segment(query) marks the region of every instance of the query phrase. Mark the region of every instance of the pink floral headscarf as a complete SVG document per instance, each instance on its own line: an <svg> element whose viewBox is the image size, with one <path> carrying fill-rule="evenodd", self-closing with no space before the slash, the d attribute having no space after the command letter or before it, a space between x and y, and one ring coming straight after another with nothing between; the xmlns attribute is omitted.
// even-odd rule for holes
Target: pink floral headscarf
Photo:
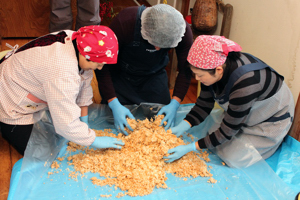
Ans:
<svg viewBox="0 0 300 200"><path fill-rule="evenodd" d="M222 36L201 35L197 37L189 51L188 57L187 59L190 64L198 68L203 69L214 69L219 66L223 65L225 63L228 53L233 51L237 52L242 50L242 48L236 43Z"/></svg>

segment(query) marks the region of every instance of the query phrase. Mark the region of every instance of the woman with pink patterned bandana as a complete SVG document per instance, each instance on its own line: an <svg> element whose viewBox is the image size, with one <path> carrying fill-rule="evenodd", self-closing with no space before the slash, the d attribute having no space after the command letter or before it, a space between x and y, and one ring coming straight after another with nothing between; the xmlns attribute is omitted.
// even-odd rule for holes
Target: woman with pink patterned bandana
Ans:
<svg viewBox="0 0 300 200"><path fill-rule="evenodd" d="M46 35L38 38L17 49L17 46L0 61L0 122L2 137L15 147L19 153L24 154L34 123L40 119L41 110L49 109L56 132L67 139L80 145L89 146L96 148L120 148L123 143L115 138L109 137L96 137L94 131L88 127L88 106L92 103L93 91L92 93L91 81L93 77L93 70L101 70L105 64L113 64L117 62L118 50L118 44L117 39L114 33L110 28L103 26L88 26L80 28L77 32L67 30L56 33Z"/></svg>
<svg viewBox="0 0 300 200"><path fill-rule="evenodd" d="M197 151L201 149L209 149L215 151L230 167L244 167L253 164L262 158L265 159L271 156L279 146L288 132L291 125L294 113L294 104L292 95L282 76L262 61L252 55L241 52L241 47L236 43L221 36L215 36L201 35L196 38L189 52L188 61L191 65L191 69L194 73L197 80L201 81L201 91L199 96L195 105L182 121L170 130L177 136L181 135L192 127L200 124L209 116L216 102L225 110L220 118L221 123L212 128L197 141L187 145L179 146L169 150L170 155L166 158L168 162L172 162L191 151ZM251 146L243 145L247 143ZM254 156L256 152L259 156Z"/></svg>

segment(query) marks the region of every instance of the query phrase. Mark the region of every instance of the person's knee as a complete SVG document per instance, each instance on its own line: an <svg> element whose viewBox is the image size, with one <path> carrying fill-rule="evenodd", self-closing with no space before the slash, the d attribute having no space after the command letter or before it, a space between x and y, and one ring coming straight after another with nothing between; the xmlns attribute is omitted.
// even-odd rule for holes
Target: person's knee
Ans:
<svg viewBox="0 0 300 200"><path fill-rule="evenodd" d="M229 166L235 168L244 168L252 165L263 159L259 152L257 150L252 143L244 139L240 138L234 138L226 143L219 146L217 146L216 151L217 155Z"/></svg>
<svg viewBox="0 0 300 200"><path fill-rule="evenodd" d="M33 126L33 124L27 125L12 125L1 123L1 129L2 137L11 145L22 155L24 155L28 142L29 141Z"/></svg>

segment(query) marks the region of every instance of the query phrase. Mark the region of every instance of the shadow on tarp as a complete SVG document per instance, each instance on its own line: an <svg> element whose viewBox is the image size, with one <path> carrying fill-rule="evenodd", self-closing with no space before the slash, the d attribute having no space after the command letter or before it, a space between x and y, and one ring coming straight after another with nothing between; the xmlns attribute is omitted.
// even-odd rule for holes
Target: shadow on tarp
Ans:
<svg viewBox="0 0 300 200"><path fill-rule="evenodd" d="M150 195L139 197L125 196L120 199L141 199L146 200L170 199L174 200L191 199L203 199L207 200L226 199L272 200L276 199L293 200L300 189L300 143L289 136L288 135L283 143L273 156L266 160L262 160L255 164L249 167L241 169L230 168L222 165L222 160L215 154L211 152L209 158L212 160L207 164L212 167L211 172L213 176L218 182L214 184L207 183L208 177L187 178L187 180L176 177L171 174L167 174L167 181L168 189L155 188ZM19 160L15 165L12 172L10 188L8 200L16 199L18 200L41 199L45 200L56 199L78 199L82 200L96 199L100 199L102 195L113 195L108 199L118 199L117 194L124 191L107 186L102 187L93 185L90 178L94 177L105 179L98 174L88 173L84 174L85 176L78 175L76 181L69 177L69 173L75 170L73 166L68 164L66 158L61 162L58 170L50 168L51 163L58 157L69 154L66 149L67 140L55 133L50 114L46 111L42 119L35 125L23 159ZM101 130L110 128L115 133L112 114L107 105L92 104L89 109L89 122L90 128ZM142 119L154 117L163 105L155 104L143 104L139 106L127 106L137 119ZM189 132L197 138L204 137L209 128L216 123L216 116L220 115L221 110L214 110L210 116L199 126L192 128ZM176 117L176 125L182 120L192 107L193 104L180 105ZM187 141L191 139L184 134L183 139ZM48 172L55 172L49 176Z"/></svg>

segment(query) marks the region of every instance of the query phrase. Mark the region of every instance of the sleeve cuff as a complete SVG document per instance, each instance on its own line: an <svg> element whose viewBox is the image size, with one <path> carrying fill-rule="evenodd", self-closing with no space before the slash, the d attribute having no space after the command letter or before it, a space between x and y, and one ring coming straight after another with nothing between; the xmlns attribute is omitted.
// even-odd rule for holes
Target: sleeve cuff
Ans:
<svg viewBox="0 0 300 200"><path fill-rule="evenodd" d="M204 141L204 138L203 138L199 140L198 139L198 144L200 149L206 149L207 147Z"/></svg>

